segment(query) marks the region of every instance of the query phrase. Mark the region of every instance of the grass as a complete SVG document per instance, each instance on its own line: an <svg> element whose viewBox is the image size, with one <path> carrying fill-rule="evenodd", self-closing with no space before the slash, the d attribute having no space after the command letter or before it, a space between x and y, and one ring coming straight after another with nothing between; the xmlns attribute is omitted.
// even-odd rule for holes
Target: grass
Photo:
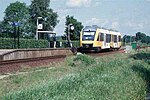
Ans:
<svg viewBox="0 0 150 100"><path fill-rule="evenodd" d="M23 75L15 76L0 81L0 88L1 96L2 100L59 100L114 100L144 100L147 93L149 89L150 83L150 77L149 79L150 72L150 68L149 64L145 59L149 59L145 54L149 54L149 49L144 51L140 51L131 55L125 54L114 54L116 55L95 58L85 55L80 55L72 57L68 57L65 62L60 64L55 68L49 69L45 69L39 72L34 72ZM135 56L144 53L144 59L138 59L136 59L140 57Z"/></svg>
<svg viewBox="0 0 150 100"><path fill-rule="evenodd" d="M55 80L57 80L64 76L70 74L68 73L72 73L73 69L71 67L69 68L60 66L63 64L57 64L49 66L49 69L47 65L45 69L44 67L42 68L34 68L36 69L32 68L31 70L27 69L26 71L30 72L27 74L17 75L11 76L2 80L0 80L0 96L5 95L7 93L17 91L21 89L23 89L23 90L27 88L33 87L35 85L44 83L48 81ZM53 67L56 66L58 67ZM23 71L25 71L24 69Z"/></svg>

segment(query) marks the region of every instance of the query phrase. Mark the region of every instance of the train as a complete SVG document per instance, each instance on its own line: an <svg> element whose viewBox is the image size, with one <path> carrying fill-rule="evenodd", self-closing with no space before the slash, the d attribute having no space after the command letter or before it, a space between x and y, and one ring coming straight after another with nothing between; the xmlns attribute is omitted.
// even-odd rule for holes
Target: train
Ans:
<svg viewBox="0 0 150 100"><path fill-rule="evenodd" d="M80 33L80 44L79 51L89 51L93 50L97 52L99 52L104 49L114 50L113 49L119 50L121 47L121 33L117 31L112 30L99 27L96 25L92 25L94 26L87 26L82 29Z"/></svg>

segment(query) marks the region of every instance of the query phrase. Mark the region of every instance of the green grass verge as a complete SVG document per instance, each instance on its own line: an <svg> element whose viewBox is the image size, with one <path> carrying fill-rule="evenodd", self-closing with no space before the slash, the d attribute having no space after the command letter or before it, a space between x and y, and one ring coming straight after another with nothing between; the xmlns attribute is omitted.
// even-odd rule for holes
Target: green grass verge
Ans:
<svg viewBox="0 0 150 100"><path fill-rule="evenodd" d="M149 79L150 71L150 67L148 62L142 59L135 59L136 53L132 56L125 54L117 54L110 56L95 58L85 55L79 55L75 57L70 57L66 59L65 63L61 64L56 68L48 70L44 70L41 72L30 73L30 74L11 77L0 82L0 86L5 86L1 83L11 81L9 82L14 90L12 90L8 93L5 91L1 92L4 94L0 97L4 100L60 100L144 100L149 88L149 84L150 78ZM148 56L144 56L144 59L150 59L146 57ZM139 54L144 51L139 51ZM145 50L144 52L147 53Z"/></svg>

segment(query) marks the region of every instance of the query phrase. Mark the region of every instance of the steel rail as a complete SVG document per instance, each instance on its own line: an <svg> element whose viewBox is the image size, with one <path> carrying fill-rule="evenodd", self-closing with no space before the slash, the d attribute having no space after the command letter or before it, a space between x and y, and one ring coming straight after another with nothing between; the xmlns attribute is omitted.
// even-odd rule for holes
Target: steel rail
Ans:
<svg viewBox="0 0 150 100"><path fill-rule="evenodd" d="M0 60L0 65L1 65L4 64L2 65L6 64L19 63L23 62L36 61L41 60L52 59L65 58L67 56L65 55L59 55L55 56L51 56L43 57L29 58L23 59L9 60Z"/></svg>

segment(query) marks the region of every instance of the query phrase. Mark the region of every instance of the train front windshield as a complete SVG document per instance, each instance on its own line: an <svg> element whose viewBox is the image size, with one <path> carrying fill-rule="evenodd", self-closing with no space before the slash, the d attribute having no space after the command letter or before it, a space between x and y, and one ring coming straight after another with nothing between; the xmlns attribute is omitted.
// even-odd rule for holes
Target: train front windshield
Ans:
<svg viewBox="0 0 150 100"><path fill-rule="evenodd" d="M93 31L84 31L83 34L82 40L84 41L85 40L89 40L94 41L95 33L97 32Z"/></svg>

